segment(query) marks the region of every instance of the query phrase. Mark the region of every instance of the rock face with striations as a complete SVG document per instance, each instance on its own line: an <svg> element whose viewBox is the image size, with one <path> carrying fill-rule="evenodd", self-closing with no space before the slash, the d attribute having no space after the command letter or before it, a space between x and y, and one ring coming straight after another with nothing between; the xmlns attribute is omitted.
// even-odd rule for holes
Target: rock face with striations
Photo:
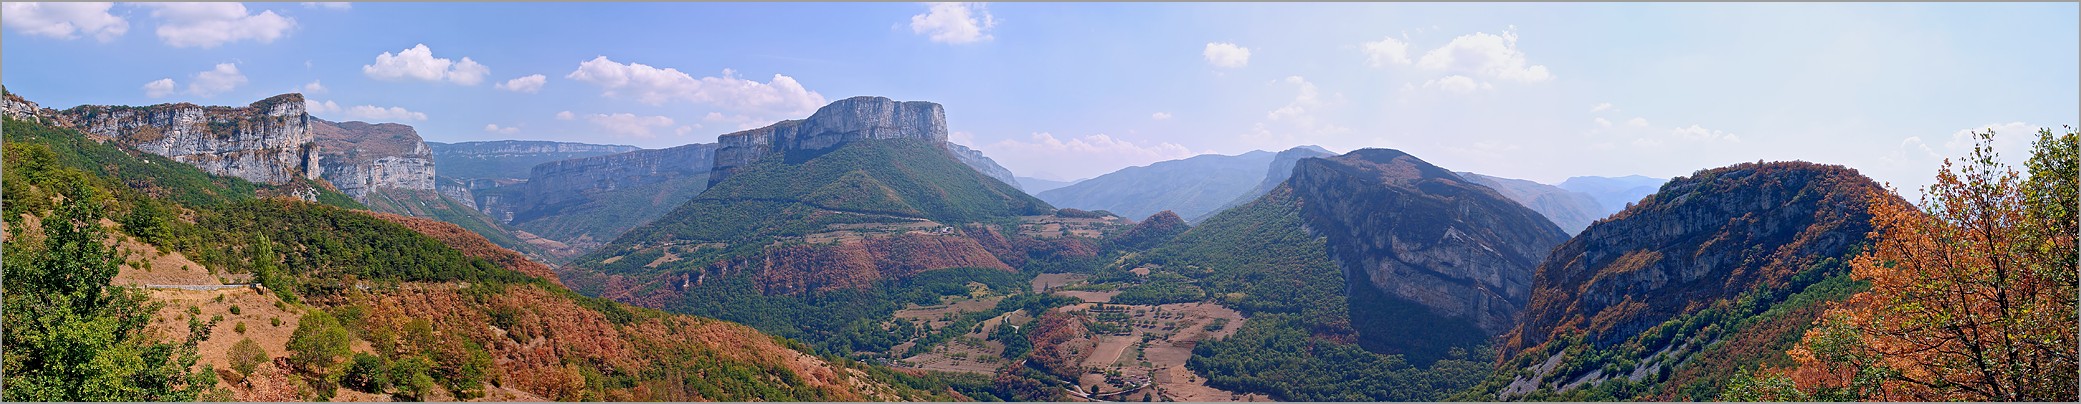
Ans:
<svg viewBox="0 0 2081 404"><path fill-rule="evenodd" d="M1386 351L1427 350L1404 340L1480 342L1509 330L1529 299L1534 267L1551 249L1568 237L1547 219L1486 187L1466 181L1451 172L1394 149L1362 149L1339 157L1300 159L1287 183L1302 202L1302 215L1312 232L1326 236L1329 252L1344 270L1352 306L1353 325L1374 344L1386 344Z"/></svg>
<svg viewBox="0 0 2081 404"><path fill-rule="evenodd" d="M238 177L261 183L282 184L301 178L315 179L319 176L318 156L302 94L290 93L267 98L244 107L202 106L188 103L162 104L142 107L87 105L58 112L75 128L144 151L187 163L214 174Z"/></svg>
<svg viewBox="0 0 2081 404"><path fill-rule="evenodd" d="M691 144L671 148L642 150L606 155L549 162L533 167L527 181L524 211L569 204L580 200L594 192L616 190L658 183L674 178L706 174L715 163L717 144Z"/></svg>
<svg viewBox="0 0 2081 404"><path fill-rule="evenodd" d="M885 97L860 96L836 101L819 109L807 119L782 121L766 127L721 135L709 181L710 187L726 179L740 168L764 158L792 151L811 151L826 150L853 140L872 139L926 139L943 144L948 137L944 109L939 104L921 101L897 102Z"/></svg>
<svg viewBox="0 0 2081 404"><path fill-rule="evenodd" d="M436 164L441 168L440 176L454 178L477 189L486 188L528 178L532 167L548 162L636 151L641 149L634 146L545 141L502 140L453 143L427 142L433 151Z"/></svg>
<svg viewBox="0 0 2081 404"><path fill-rule="evenodd" d="M321 177L343 193L365 203L368 193L380 189L434 190L436 172L431 149L424 143L413 127L396 123L334 122L311 117L310 130L317 143L319 152L318 165L321 169Z"/></svg>
<svg viewBox="0 0 2081 404"><path fill-rule="evenodd" d="M977 150L949 142L945 143L946 149L964 164L990 177L1023 190L1024 188L1014 174Z"/></svg>

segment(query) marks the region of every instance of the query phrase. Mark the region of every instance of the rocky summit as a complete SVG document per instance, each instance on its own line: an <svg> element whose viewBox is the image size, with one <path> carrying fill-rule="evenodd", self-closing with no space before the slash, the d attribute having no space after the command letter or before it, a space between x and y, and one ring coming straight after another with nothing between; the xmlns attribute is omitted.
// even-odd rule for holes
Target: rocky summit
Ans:
<svg viewBox="0 0 2081 404"><path fill-rule="evenodd" d="M6 113L17 118L35 118L63 127L71 128L133 148L193 165L208 173L237 177L266 184L284 184L299 179L316 179L321 172L316 162L318 154L301 94L290 93L267 98L243 107L213 106L179 103L137 106L84 105L60 111L45 109L12 94L8 95Z"/></svg>
<svg viewBox="0 0 2081 404"><path fill-rule="evenodd" d="M1443 350L1422 344L1427 341L1455 344L1482 341L1509 330L1529 298L1533 269L1551 248L1568 237L1547 219L1494 191L1402 152L1388 149L1363 149L1335 157L1299 160L1288 183L1302 203L1302 214L1311 230L1327 237L1329 254L1343 267L1351 295L1353 324L1374 345L1391 352ZM1433 321L1413 321L1409 313L1436 317ZM1409 310L1411 304L1423 310Z"/></svg>
<svg viewBox="0 0 2081 404"><path fill-rule="evenodd" d="M782 121L766 127L721 135L715 155L715 165L709 181L710 186L725 180L743 167L768 156L794 151L813 151L826 150L853 140L870 139L926 139L938 144L947 141L947 129L944 110L939 104L919 101L900 102L884 97L861 96L836 101L819 109L807 119Z"/></svg>
<svg viewBox="0 0 2081 404"><path fill-rule="evenodd" d="M435 190L436 171L431 149L425 144L413 127L397 123L335 122L310 117L310 129L319 149L318 164L321 170L321 177L343 193L365 203L368 194L375 189Z"/></svg>

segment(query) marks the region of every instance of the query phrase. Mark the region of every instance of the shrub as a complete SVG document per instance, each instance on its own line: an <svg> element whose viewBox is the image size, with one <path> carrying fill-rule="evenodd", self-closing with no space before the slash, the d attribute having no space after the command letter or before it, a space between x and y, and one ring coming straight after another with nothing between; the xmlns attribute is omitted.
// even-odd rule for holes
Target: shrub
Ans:
<svg viewBox="0 0 2081 404"><path fill-rule="evenodd" d="M243 338L231 347L228 354L231 368L242 380L253 372L259 364L267 362L269 358L266 352L252 338Z"/></svg>
<svg viewBox="0 0 2081 404"><path fill-rule="evenodd" d="M391 381L389 366L382 357L360 353L356 353L341 378L341 385L359 391L373 393L379 393L389 388Z"/></svg>

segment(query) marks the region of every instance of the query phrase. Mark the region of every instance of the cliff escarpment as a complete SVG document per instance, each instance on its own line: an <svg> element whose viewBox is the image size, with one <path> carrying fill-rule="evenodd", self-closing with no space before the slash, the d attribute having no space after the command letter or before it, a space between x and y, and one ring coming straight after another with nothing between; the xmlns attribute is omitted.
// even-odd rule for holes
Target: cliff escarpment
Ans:
<svg viewBox="0 0 2081 404"><path fill-rule="evenodd" d="M782 121L766 127L721 135L709 184L713 186L735 174L743 167L767 157L795 152L826 151L850 141L868 139L924 139L939 144L945 143L948 131L943 107L935 103L918 101L900 102L883 97L860 96L840 100L822 107L806 119ZM803 155L800 160L814 156Z"/></svg>
<svg viewBox="0 0 2081 404"><path fill-rule="evenodd" d="M286 184L299 178L314 179L318 177L317 152L301 94L290 93L271 97L243 107L205 106L188 103L128 106L86 105L55 112L42 111L38 114L66 126L146 152L168 157L197 167L208 173L237 177L266 184ZM42 110L29 103L9 100L8 114Z"/></svg>
<svg viewBox="0 0 2081 404"><path fill-rule="evenodd" d="M1446 345L1483 341L1510 330L1529 298L1534 268L1553 246L1567 240L1567 235L1542 216L1489 189L1402 152L1388 149L1363 149L1340 156L1299 160L1288 183L1301 203L1301 212L1311 232L1327 237L1327 250L1343 269L1352 307L1352 323L1362 336L1361 344L1383 351L1434 354Z"/></svg>
<svg viewBox="0 0 2081 404"><path fill-rule="evenodd" d="M413 127L395 123L333 122L317 118L310 118L310 129L317 145L320 176L340 191L364 203L368 203L367 194L378 188L417 190L435 190L436 169L431 150L422 140Z"/></svg>

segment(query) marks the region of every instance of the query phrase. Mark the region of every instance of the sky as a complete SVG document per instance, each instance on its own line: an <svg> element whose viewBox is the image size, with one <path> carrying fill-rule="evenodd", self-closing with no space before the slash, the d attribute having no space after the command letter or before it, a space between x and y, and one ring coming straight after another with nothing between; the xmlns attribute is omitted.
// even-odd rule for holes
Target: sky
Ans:
<svg viewBox="0 0 2081 404"><path fill-rule="evenodd" d="M2074 3L1606 4L928 3L115 3L5 3L0 19L0 84L48 107L184 102L239 106L280 93L303 92L315 117L412 124L427 141L550 140L660 147L712 142L721 134L804 117L828 102L863 94L944 104L954 142L975 147L1019 175L1061 180L1087 178L1126 167L1206 153L1232 154L1316 144L1338 152L1370 147L1396 148L1448 169L1552 183L1577 175L1673 177L1740 162L1794 160L1842 164L1907 191L1931 182L1943 158L1965 155L1971 130L1995 129L2002 154L2019 163L2036 128L2081 124L2081 12Z"/></svg>

